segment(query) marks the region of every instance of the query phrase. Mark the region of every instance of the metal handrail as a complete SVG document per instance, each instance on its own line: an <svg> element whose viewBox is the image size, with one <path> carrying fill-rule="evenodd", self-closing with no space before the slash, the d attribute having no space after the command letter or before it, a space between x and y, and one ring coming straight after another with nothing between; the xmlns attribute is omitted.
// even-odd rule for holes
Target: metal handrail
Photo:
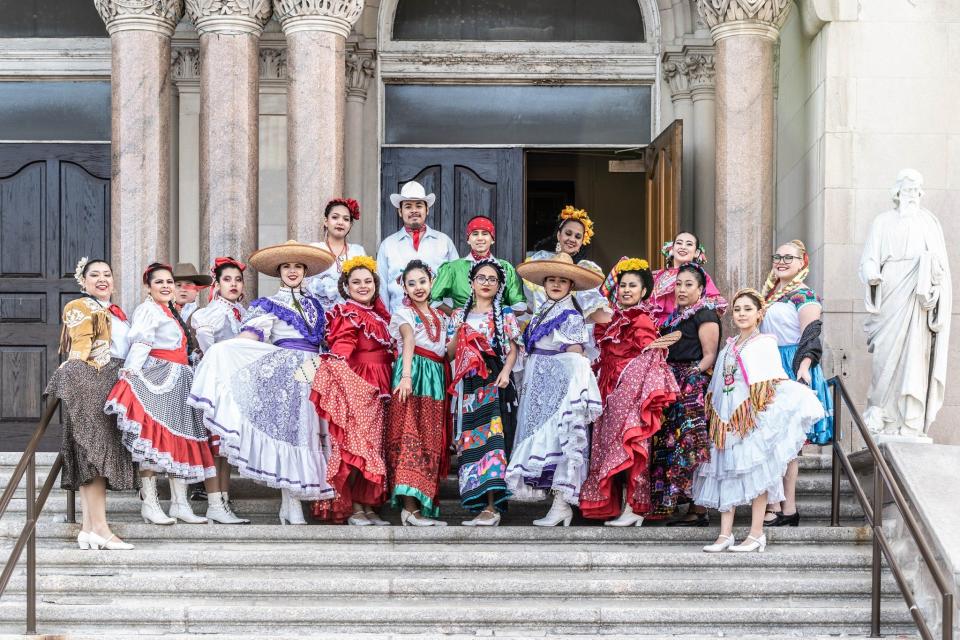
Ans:
<svg viewBox="0 0 960 640"><path fill-rule="evenodd" d="M39 496L36 495L36 465L35 454L60 402L58 398L54 398L48 405L35 432L13 472L9 483L0 498L0 519L4 515L22 478L26 475L26 509L25 522L0 576L0 598L3 595L25 546L27 551L26 596L26 630L28 634L36 634L36 523L63 465L63 454L58 454L43 484ZM68 496L68 520L75 521L75 508L74 495L71 491Z"/></svg>
<svg viewBox="0 0 960 640"><path fill-rule="evenodd" d="M840 482L841 467L845 473L863 510L866 519L872 530L873 546L872 554L871 621L871 637L880 637L881 587L882 558L885 558L915 622L924 640L935 640L911 589L883 531L882 520L883 503L887 492L891 495L907 529L939 591L942 603L941 628L941 640L953 640L953 619L954 597L943 571L937 563L932 547L921 530L904 496L897 476L890 468L861 418L840 377L834 377L827 382L832 387L834 411L834 436L832 450L831 526L839 526ZM841 410L844 405L849 411L853 422L866 445L873 463L873 503L871 504L853 469L846 452L841 448L842 432Z"/></svg>

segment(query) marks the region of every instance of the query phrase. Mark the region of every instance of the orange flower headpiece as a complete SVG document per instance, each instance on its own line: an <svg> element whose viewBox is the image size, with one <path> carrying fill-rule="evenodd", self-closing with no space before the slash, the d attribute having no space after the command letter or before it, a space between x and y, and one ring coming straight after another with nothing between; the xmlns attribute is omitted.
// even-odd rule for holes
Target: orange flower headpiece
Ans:
<svg viewBox="0 0 960 640"><path fill-rule="evenodd" d="M564 222L568 220L575 220L579 222L583 225L584 229L583 245L589 245L594 234L593 223L586 210L581 209L577 209L571 205L567 205L560 214L560 219Z"/></svg>
<svg viewBox="0 0 960 640"><path fill-rule="evenodd" d="M342 272L344 275L348 275L354 270L360 268L365 268L375 275L377 272L377 265L375 259L369 256L364 255L348 259L342 266Z"/></svg>

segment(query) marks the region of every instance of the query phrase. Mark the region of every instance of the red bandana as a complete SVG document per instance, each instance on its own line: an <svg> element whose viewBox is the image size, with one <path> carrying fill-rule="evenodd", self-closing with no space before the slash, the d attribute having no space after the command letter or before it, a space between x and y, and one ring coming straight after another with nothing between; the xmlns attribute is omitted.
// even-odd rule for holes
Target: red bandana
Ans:
<svg viewBox="0 0 960 640"><path fill-rule="evenodd" d="M127 321L127 317L123 310L117 305L113 304L108 307L108 311L114 316L118 319L125 322Z"/></svg>
<svg viewBox="0 0 960 640"><path fill-rule="evenodd" d="M241 319L241 314L239 309L235 307L232 307L233 314L237 322L241 322L242 318Z"/></svg>
<svg viewBox="0 0 960 640"><path fill-rule="evenodd" d="M414 249L418 251L423 229L423 227L415 230L406 227L406 231L411 235L413 242Z"/></svg>
<svg viewBox="0 0 960 640"><path fill-rule="evenodd" d="M466 231L468 237L475 230L486 230L495 240L495 227L493 222L488 218L482 216L478 216L471 219L468 223Z"/></svg>
<svg viewBox="0 0 960 640"><path fill-rule="evenodd" d="M478 261L490 258L491 255L489 251L486 255L480 255L475 252L475 251L471 249L471 255L474 261Z"/></svg>

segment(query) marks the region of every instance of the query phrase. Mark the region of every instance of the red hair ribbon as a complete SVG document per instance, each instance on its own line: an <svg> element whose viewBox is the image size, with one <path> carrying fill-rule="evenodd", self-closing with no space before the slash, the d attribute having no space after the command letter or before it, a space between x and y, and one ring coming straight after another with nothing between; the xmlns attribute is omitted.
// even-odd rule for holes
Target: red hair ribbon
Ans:
<svg viewBox="0 0 960 640"><path fill-rule="evenodd" d="M360 220L360 204L354 199L349 199L337 198L329 201L326 206L326 211L329 211L334 205L341 205L346 207L352 219L356 221Z"/></svg>
<svg viewBox="0 0 960 640"><path fill-rule="evenodd" d="M216 280L216 278L216 270L224 266L231 266L236 268L242 272L244 272L246 268L245 264L229 256L215 258L213 267L211 268L211 272ZM208 302L213 300L218 291L215 280L214 286L211 286L208 295ZM235 317L239 313L235 308L234 310ZM239 317L236 318L239 322Z"/></svg>
<svg viewBox="0 0 960 640"><path fill-rule="evenodd" d="M495 239L496 232L494 223L489 218L482 216L476 216L468 222L466 230L468 237L474 230L486 230Z"/></svg>
<svg viewBox="0 0 960 640"><path fill-rule="evenodd" d="M143 271L142 276L142 281L144 285L149 285L148 276L151 272L162 270L166 270L173 273L173 269L170 265L163 263L154 263L149 266Z"/></svg>

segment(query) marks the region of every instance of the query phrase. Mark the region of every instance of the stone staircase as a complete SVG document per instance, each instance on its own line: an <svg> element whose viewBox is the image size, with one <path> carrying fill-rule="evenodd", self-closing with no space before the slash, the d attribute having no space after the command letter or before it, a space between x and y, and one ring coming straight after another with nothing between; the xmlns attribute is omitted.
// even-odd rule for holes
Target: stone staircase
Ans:
<svg viewBox="0 0 960 640"><path fill-rule="evenodd" d="M578 519L571 528L540 529L527 525L549 505L512 505L501 526L496 529L320 526L282 527L277 524L278 493L235 477L231 492L236 511L255 520L250 526L186 525L163 527L142 524L135 494L109 494L107 507L116 533L138 547L128 552L80 551L73 542L79 526L65 523L65 492L53 492L38 528L38 627L41 632L75 638L210 636L271 638L516 637L694 637L767 638L830 635L865 636L869 633L870 543L858 506L847 491L843 498L843 527L829 528L830 458L815 455L803 457L799 494L802 527L769 530L770 545L764 554L703 554L699 547L714 540L717 529L678 529L656 526L616 530ZM0 603L0 634L23 633L25 573L19 568ZM891 577L884 575L883 632L915 634L915 628ZM0 525L0 545L8 552L21 527L25 502L20 492ZM441 490L443 517L454 526L470 516L457 505L455 481L450 477ZM0 485L5 486L19 454L0 454ZM41 453L39 481L54 457ZM382 510L397 525L398 512ZM746 535L742 519L736 536Z"/></svg>

